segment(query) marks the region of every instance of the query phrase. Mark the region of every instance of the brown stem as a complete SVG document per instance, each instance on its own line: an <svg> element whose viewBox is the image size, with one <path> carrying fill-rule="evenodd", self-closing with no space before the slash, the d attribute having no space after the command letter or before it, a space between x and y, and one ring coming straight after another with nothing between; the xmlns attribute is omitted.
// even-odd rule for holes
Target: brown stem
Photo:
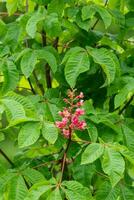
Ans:
<svg viewBox="0 0 134 200"><path fill-rule="evenodd" d="M0 151L0 152L3 156L11 165L12 166L14 166L14 164L10 159L1 148Z"/></svg>
<svg viewBox="0 0 134 200"><path fill-rule="evenodd" d="M67 146L64 153L62 161L61 172L61 177L59 182L59 186L61 183L63 178L65 166L66 163L67 153L71 143L71 132L72 132L70 129L70 136L68 140Z"/></svg>
<svg viewBox="0 0 134 200"><path fill-rule="evenodd" d="M46 76L47 88L51 88L52 87L51 78L50 71L51 73L50 67L47 63L46 65Z"/></svg>
<svg viewBox="0 0 134 200"><path fill-rule="evenodd" d="M98 23L100 19L98 18L95 22L91 29L91 30L95 30L94 29ZM109 0L106 0L104 6L105 8L107 5Z"/></svg>
<svg viewBox="0 0 134 200"><path fill-rule="evenodd" d="M8 16L8 13L6 12L0 12L0 16ZM12 15L17 16L19 16L24 13L15 13Z"/></svg>
<svg viewBox="0 0 134 200"><path fill-rule="evenodd" d="M29 4L28 0L26 0L26 11L27 13L29 8Z"/></svg>

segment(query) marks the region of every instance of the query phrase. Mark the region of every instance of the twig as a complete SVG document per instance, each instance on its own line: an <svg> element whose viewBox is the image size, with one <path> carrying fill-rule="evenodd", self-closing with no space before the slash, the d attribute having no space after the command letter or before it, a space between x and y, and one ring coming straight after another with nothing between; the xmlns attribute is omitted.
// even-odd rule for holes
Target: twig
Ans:
<svg viewBox="0 0 134 200"><path fill-rule="evenodd" d="M0 152L3 156L11 165L12 166L14 166L14 164L10 159L1 148L0 151Z"/></svg>
<svg viewBox="0 0 134 200"><path fill-rule="evenodd" d="M8 13L6 12L0 12L0 16L8 16ZM15 13L12 15L17 16L19 16L24 13Z"/></svg>
<svg viewBox="0 0 134 200"><path fill-rule="evenodd" d="M94 29L98 23L100 19L98 18L92 27L91 30L95 30ZM105 8L107 5L109 0L106 0L104 6Z"/></svg>
<svg viewBox="0 0 134 200"><path fill-rule="evenodd" d="M32 85L30 78L27 79L31 88L32 93L35 94L36 94L36 93Z"/></svg>
<svg viewBox="0 0 134 200"><path fill-rule="evenodd" d="M70 138L68 140L67 146L64 152L63 159L62 160L61 173L61 177L59 182L59 186L61 184L63 177L65 166L67 155L67 153L71 143L71 135L70 133Z"/></svg>
<svg viewBox="0 0 134 200"><path fill-rule="evenodd" d="M47 166L49 164L53 164L59 161L56 160L54 161L53 161L42 163L31 168L35 169L38 168L45 166Z"/></svg>

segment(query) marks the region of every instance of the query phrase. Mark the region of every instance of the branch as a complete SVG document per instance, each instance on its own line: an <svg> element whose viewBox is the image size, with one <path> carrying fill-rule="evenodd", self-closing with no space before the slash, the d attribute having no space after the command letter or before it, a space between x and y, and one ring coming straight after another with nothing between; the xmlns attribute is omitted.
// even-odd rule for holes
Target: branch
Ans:
<svg viewBox="0 0 134 200"><path fill-rule="evenodd" d="M3 156L8 162L9 163L10 163L13 168L14 164L10 159L1 148L0 151L0 152Z"/></svg>
<svg viewBox="0 0 134 200"><path fill-rule="evenodd" d="M0 16L8 16L8 13L6 12L0 12ZM19 16L24 13L15 13L12 15L17 16Z"/></svg>
<svg viewBox="0 0 134 200"><path fill-rule="evenodd" d="M36 93L32 85L30 78L27 79L31 88L32 93L35 94L36 94Z"/></svg>
<svg viewBox="0 0 134 200"><path fill-rule="evenodd" d="M92 27L91 30L95 30L94 29L98 23L100 19L98 18ZM105 8L107 5L109 0L106 0L104 6Z"/></svg>
<svg viewBox="0 0 134 200"><path fill-rule="evenodd" d="M62 160L61 174L61 179L60 177L59 186L61 183L63 178L65 166L67 155L67 153L71 143L71 135L70 133L70 138L68 140L67 146L64 152L64 154Z"/></svg>

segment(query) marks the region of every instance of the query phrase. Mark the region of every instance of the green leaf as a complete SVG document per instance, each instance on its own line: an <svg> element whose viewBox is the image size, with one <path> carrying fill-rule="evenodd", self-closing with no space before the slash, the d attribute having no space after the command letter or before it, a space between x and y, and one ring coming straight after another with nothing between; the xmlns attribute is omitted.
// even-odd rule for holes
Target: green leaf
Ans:
<svg viewBox="0 0 134 200"><path fill-rule="evenodd" d="M48 200L62 200L62 199L59 188L56 188L55 190L51 192L47 199Z"/></svg>
<svg viewBox="0 0 134 200"><path fill-rule="evenodd" d="M106 30L109 26L110 26L112 21L112 17L108 11L107 10L107 9L96 4L94 4L92 5L84 6L82 9L82 19L85 20L92 18L90 19L92 19L96 12L99 14L103 21L105 25Z"/></svg>
<svg viewBox="0 0 134 200"><path fill-rule="evenodd" d="M74 88L76 84L76 81L79 75L84 72L88 71L90 67L90 63L88 55L84 49L83 50L83 51L76 52L71 54L68 59L65 66L65 76L68 83L71 87L72 88Z"/></svg>
<svg viewBox="0 0 134 200"><path fill-rule="evenodd" d="M18 0L7 0L6 3L6 7L9 15L11 15L15 13L17 9L17 6Z"/></svg>
<svg viewBox="0 0 134 200"><path fill-rule="evenodd" d="M93 58L95 63L99 64L102 68L102 69L104 72L107 78L107 79L103 86L108 85L114 81L116 73L116 71L119 65L118 60L119 59L115 60L115 56L113 56L114 54L108 50L104 48L97 49L93 48L95 49L88 48L89 55L90 54Z"/></svg>
<svg viewBox="0 0 134 200"><path fill-rule="evenodd" d="M21 68L22 72L26 77L27 78L31 75L34 69L37 62L37 58L35 53L33 52L35 51L31 51L27 52L22 58L21 61Z"/></svg>
<svg viewBox="0 0 134 200"><path fill-rule="evenodd" d="M124 136L124 141L129 150L134 152L134 131L128 127L124 125L122 125L122 129Z"/></svg>
<svg viewBox="0 0 134 200"><path fill-rule="evenodd" d="M62 186L66 187L66 189L64 189L66 196L67 199L70 200L92 200L92 197L90 192L89 189L80 184L79 182L75 181L64 181L62 184Z"/></svg>
<svg viewBox="0 0 134 200"><path fill-rule="evenodd" d="M4 140L5 138L5 136L3 132L0 132L0 142Z"/></svg>
<svg viewBox="0 0 134 200"><path fill-rule="evenodd" d="M11 90L14 90L16 87L19 81L19 74L14 63L12 61L8 60L2 64L2 71L4 76L4 80L1 90L2 93L4 94Z"/></svg>
<svg viewBox="0 0 134 200"><path fill-rule="evenodd" d="M4 188L9 182L11 180L16 176L16 174L9 171L8 171L5 173L0 175L0 184L1 188L0 189Z"/></svg>
<svg viewBox="0 0 134 200"><path fill-rule="evenodd" d="M28 21L26 25L26 30L30 37L34 38L36 34L37 28L37 24L41 21L45 19L45 11L44 9L44 13L40 13L39 11L34 13L33 14L29 20Z"/></svg>
<svg viewBox="0 0 134 200"><path fill-rule="evenodd" d="M120 187L120 199L123 200L134 200L134 192L133 187L129 186L128 186L121 184Z"/></svg>
<svg viewBox="0 0 134 200"><path fill-rule="evenodd" d="M95 160L102 156L102 155L104 151L104 146L102 144L96 143L91 143L93 144L89 144L87 148L85 150L82 155L82 159L81 164L86 164L94 162Z"/></svg>
<svg viewBox="0 0 134 200"><path fill-rule="evenodd" d="M35 55L38 57L36 58L40 60L41 59L47 60L46 61L49 65L51 68L54 74L57 70L57 61L54 55L55 54L52 54L49 50L43 49L41 50L35 50Z"/></svg>
<svg viewBox="0 0 134 200"><path fill-rule="evenodd" d="M23 104L21 104L18 102L12 99L4 98L6 99L3 99L1 100L5 107L7 112L7 116L8 116L10 122L16 120L22 119L26 119L25 111L22 105Z"/></svg>
<svg viewBox="0 0 134 200"><path fill-rule="evenodd" d="M105 150L104 155L102 161L102 167L104 172L109 175L110 180L113 187L118 183L123 176L123 175L125 168L125 163L123 158L119 152L117 152L114 150L108 147L106 147Z"/></svg>
<svg viewBox="0 0 134 200"><path fill-rule="evenodd" d="M42 181L45 179L43 175L44 174L42 174L38 171L34 169L30 168L28 168L24 170L23 173L23 174L26 178L26 181L27 179L30 183L34 184Z"/></svg>
<svg viewBox="0 0 134 200"><path fill-rule="evenodd" d="M61 18L62 12L63 14L64 4L64 0L52 0L48 6L48 13L57 13Z"/></svg>
<svg viewBox="0 0 134 200"><path fill-rule="evenodd" d="M93 17L96 12L96 11L93 6L94 5L87 5L83 7L82 10L82 20L85 20L93 18Z"/></svg>
<svg viewBox="0 0 134 200"><path fill-rule="evenodd" d="M39 200L39 199L41 196L42 195L46 192L50 190L53 186L52 186L46 181L43 182L35 184L31 187L27 196L24 200Z"/></svg>
<svg viewBox="0 0 134 200"><path fill-rule="evenodd" d="M29 122L24 125L22 127L19 133L18 140L19 147L22 147L20 148L24 147L34 144L38 139L40 135L40 123L34 122Z"/></svg>
<svg viewBox="0 0 134 200"><path fill-rule="evenodd" d="M51 37L55 37L59 36L62 30L61 31L61 26L59 21L58 19L58 15L56 13L52 13L48 15L47 15L44 22L44 28L47 34Z"/></svg>
<svg viewBox="0 0 134 200"><path fill-rule="evenodd" d="M28 190L25 183L23 178L21 177L23 176L17 176L15 177L11 180L9 185L8 188L8 198L11 200L23 200L26 196L28 192Z"/></svg>
<svg viewBox="0 0 134 200"><path fill-rule="evenodd" d="M96 142L97 141L98 133L96 126L91 122L89 122L88 124L87 131L88 129L88 133L90 137L92 142Z"/></svg>
<svg viewBox="0 0 134 200"><path fill-rule="evenodd" d="M128 82L119 92L115 97L114 103L115 107L115 109L122 105L123 105L123 104L127 99L127 98L130 93L130 98L132 94L133 96L134 90L134 79L133 78L127 81Z"/></svg>
<svg viewBox="0 0 134 200"><path fill-rule="evenodd" d="M119 188L118 186L112 187L111 188L111 184L108 182L106 181L102 183L99 188L96 192L96 200L117 200L119 196L120 192Z"/></svg>
<svg viewBox="0 0 134 200"><path fill-rule="evenodd" d="M48 121L44 121L43 126L42 133L44 138L52 144L54 144L58 137L58 130L55 125L54 123Z"/></svg>

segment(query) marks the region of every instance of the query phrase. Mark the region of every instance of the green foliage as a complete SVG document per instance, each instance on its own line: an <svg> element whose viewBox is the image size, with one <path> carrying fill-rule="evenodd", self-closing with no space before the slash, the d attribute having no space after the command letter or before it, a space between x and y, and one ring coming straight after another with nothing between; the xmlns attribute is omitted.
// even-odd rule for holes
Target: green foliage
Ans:
<svg viewBox="0 0 134 200"><path fill-rule="evenodd" d="M134 80L134 4L132 0L59 0L8 0L4 1L0 1L0 121L0 200L110 200L134 200ZM64 109L68 89L76 89L76 95L83 91L84 97L84 105L85 115L81 116L81 120L85 120L87 125L85 131L73 130L72 135L70 139L64 137L62 132L56 128L56 121L62 120L58 113Z"/></svg>

